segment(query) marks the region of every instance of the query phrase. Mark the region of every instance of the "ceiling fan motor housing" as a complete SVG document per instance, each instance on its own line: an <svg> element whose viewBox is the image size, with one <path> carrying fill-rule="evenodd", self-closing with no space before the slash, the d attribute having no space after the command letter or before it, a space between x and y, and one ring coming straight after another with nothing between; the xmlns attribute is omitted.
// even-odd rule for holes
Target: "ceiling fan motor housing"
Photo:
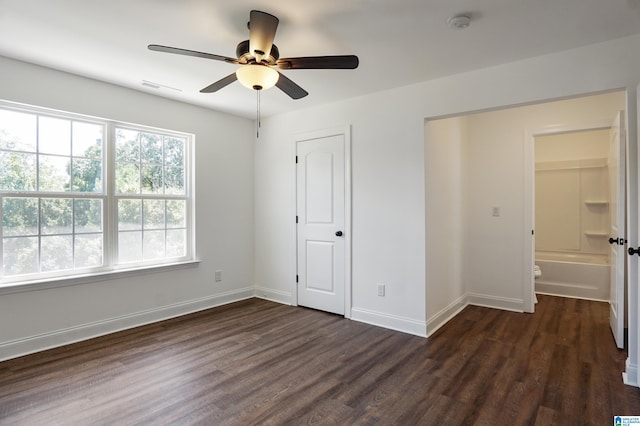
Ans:
<svg viewBox="0 0 640 426"><path fill-rule="evenodd" d="M236 56L241 64L245 64L255 62L255 56L249 52L249 39L241 42L237 45L236 52ZM274 65L279 58L279 51L276 45L272 44L271 50L269 56L262 59L262 63L269 65Z"/></svg>

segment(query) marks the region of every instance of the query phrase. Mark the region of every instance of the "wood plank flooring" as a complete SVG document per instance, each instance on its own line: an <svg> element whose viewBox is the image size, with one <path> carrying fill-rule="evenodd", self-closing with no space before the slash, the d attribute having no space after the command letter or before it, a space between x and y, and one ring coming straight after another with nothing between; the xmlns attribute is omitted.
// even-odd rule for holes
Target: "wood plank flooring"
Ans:
<svg viewBox="0 0 640 426"><path fill-rule="evenodd" d="M364 324L326 313L252 299L0 363L0 425L201 425L308 424L355 425L359 424L436 425L610 425L614 415L640 415L640 389L625 386L620 379L627 353L616 349L608 325L608 304L540 295L535 314L522 314L469 306L431 338L425 339Z"/></svg>

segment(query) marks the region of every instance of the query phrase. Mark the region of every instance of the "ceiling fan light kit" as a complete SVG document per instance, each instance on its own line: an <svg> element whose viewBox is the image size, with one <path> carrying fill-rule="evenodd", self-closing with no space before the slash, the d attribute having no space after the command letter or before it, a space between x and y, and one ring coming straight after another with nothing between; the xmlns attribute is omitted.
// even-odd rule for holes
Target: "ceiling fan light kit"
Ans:
<svg viewBox="0 0 640 426"><path fill-rule="evenodd" d="M237 80L244 86L250 89L257 90L266 90L275 86L279 79L280 75L276 70L267 66L256 63L246 66L241 66L236 71Z"/></svg>

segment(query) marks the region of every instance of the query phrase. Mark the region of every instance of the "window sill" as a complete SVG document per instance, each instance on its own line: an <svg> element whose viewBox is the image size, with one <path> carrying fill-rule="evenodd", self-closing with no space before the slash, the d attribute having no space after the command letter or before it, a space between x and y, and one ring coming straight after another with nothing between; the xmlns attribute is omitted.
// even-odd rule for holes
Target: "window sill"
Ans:
<svg viewBox="0 0 640 426"><path fill-rule="evenodd" d="M63 277L25 281L11 282L4 284L0 283L0 295L7 294L25 292L84 284L116 279L120 279L143 275L197 267L201 260L197 259L158 265L146 266L127 269L121 269L69 277Z"/></svg>

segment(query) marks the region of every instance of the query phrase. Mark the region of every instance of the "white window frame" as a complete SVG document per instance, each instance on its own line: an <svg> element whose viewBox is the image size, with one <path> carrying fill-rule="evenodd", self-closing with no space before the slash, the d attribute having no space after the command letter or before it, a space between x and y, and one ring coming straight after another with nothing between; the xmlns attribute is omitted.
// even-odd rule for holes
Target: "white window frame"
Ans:
<svg viewBox="0 0 640 426"><path fill-rule="evenodd" d="M0 268L0 294L30 290L35 288L46 288L92 282L170 269L179 269L196 265L200 261L195 258L195 212L194 185L195 167L193 153L196 135L171 130L100 118L0 100L0 109L102 125L103 129L103 155L102 182L102 193L62 192L32 191L10 191L0 190L0 198L8 196L39 198L58 198L62 199L89 198L103 200L103 265L99 267L19 275L5 276ZM116 159L115 148L116 128L120 128L181 138L185 138L184 165L184 185L185 191L183 195L169 194L116 194L115 181ZM186 244L184 256L118 264L118 225L117 202L121 198L176 200L184 200L186 205L185 212ZM2 252L3 239L0 237L0 256ZM3 224L0 220L0 231ZM4 260L0 258L0 265ZM39 229L38 236L42 235Z"/></svg>

